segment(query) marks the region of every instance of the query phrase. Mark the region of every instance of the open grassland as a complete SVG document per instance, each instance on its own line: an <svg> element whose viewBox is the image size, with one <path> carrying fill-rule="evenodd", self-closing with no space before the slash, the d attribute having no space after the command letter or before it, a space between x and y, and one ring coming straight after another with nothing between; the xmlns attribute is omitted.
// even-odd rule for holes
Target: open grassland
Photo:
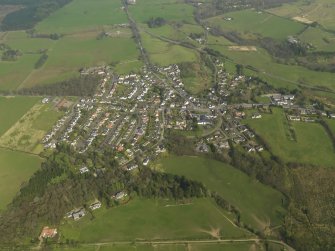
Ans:
<svg viewBox="0 0 335 251"><path fill-rule="evenodd" d="M171 21L191 23L195 23L193 15L194 7L190 5L186 4L180 0L148 0L144 1L137 1L136 5L134 5L129 7L130 12L136 22L141 23L145 23L151 18L155 18L160 17L164 19L169 22Z"/></svg>
<svg viewBox="0 0 335 251"><path fill-rule="evenodd" d="M141 35L143 46L147 51L152 62L153 63L163 66L185 62L193 62L198 60L198 55L194 50L183 47L179 45L174 45L156 38L155 38L144 32L142 32Z"/></svg>
<svg viewBox="0 0 335 251"><path fill-rule="evenodd" d="M313 71L297 65L286 65L275 62L269 54L263 48L257 48L257 51L230 51L228 46L214 45L208 46L220 52L224 55L230 58L236 64L250 65L258 70L258 72L248 72L248 74L259 76L268 81L272 85L276 87L282 87L290 89L294 89L300 84L306 85L312 87L323 87L335 90L334 84L334 73Z"/></svg>
<svg viewBox="0 0 335 251"><path fill-rule="evenodd" d="M335 156L333 146L327 134L320 124L316 123L292 122L287 121L282 109L277 108L272 110L274 114L263 114L261 119L254 120L248 119L244 121L246 123L261 137L267 142L273 154L279 157L286 162L305 163L320 166L334 167ZM292 135L290 128L294 131L296 140L292 139Z"/></svg>
<svg viewBox="0 0 335 251"><path fill-rule="evenodd" d="M0 136L2 135L14 125L32 106L38 102L36 101L40 100L40 98L32 97L0 97Z"/></svg>
<svg viewBox="0 0 335 251"><path fill-rule="evenodd" d="M59 229L64 239L72 239L88 243L115 241L122 241L140 239L145 239L149 240L158 239L185 239L190 238L194 239L205 238L218 238L219 235L225 238L241 238L250 234L233 225L228 220L225 212L217 208L215 204L209 199L194 199L187 201L176 203L176 201L165 199L154 200L135 198L128 203L128 204L108 209L102 208L93 212L95 217L92 221L89 215L79 221L67 221L62 224Z"/></svg>
<svg viewBox="0 0 335 251"><path fill-rule="evenodd" d="M40 167L41 159L36 156L31 155L19 152L0 149L0 205L0 210L2 210L8 205L19 190L22 183L28 181L31 175Z"/></svg>
<svg viewBox="0 0 335 251"><path fill-rule="evenodd" d="M10 62L0 61L0 90L15 90L28 76L33 69L36 62L40 56L35 54L27 54L22 56L16 61Z"/></svg>
<svg viewBox="0 0 335 251"><path fill-rule="evenodd" d="M268 10L276 15L291 18L303 18L303 20L310 21L314 22L315 21L323 25L326 29L330 29L335 30L335 2L332 0L314 0L308 1L300 0L295 2L287 4L283 4L282 6Z"/></svg>
<svg viewBox="0 0 335 251"><path fill-rule="evenodd" d="M106 25L120 24L127 23L127 18L122 8L121 1L97 0L93 1L89 0L75 0L60 9L38 24L36 28L38 32L50 34L51 33L58 33L67 34L75 32L79 32L85 30L101 30Z"/></svg>
<svg viewBox="0 0 335 251"><path fill-rule="evenodd" d="M257 229L263 230L267 227L280 224L285 211L281 205L283 197L280 193L273 189L260 183L238 170L226 164L213 160L197 157L192 157L184 156L182 157L171 156L162 159L158 164L157 168L162 169L166 172L185 176L185 177L199 181L206 185L212 191L218 192L224 198L239 209L241 213L241 221Z"/></svg>
<svg viewBox="0 0 335 251"><path fill-rule="evenodd" d="M43 150L43 146L41 145L41 141L46 133L50 130L53 125L60 117L64 113L56 111L52 104L45 104L37 103L19 120L4 134L0 138L0 147L10 148L11 149L38 154Z"/></svg>
<svg viewBox="0 0 335 251"><path fill-rule="evenodd" d="M304 25L300 23L289 20L282 18L263 12L258 12L254 10L244 10L230 13L224 15L211 18L207 20L212 26L219 26L222 30L227 31L234 31L243 34L248 37L253 34L262 36L263 37L270 37L275 39L282 40L286 39L290 35L294 35L298 33L304 29ZM229 21L224 19L225 17L229 17L233 19Z"/></svg>
<svg viewBox="0 0 335 251"><path fill-rule="evenodd" d="M309 27L309 28L305 30L302 34L299 35L299 39L304 42L310 44L314 47L315 47L316 51L321 51L334 52L335 50L335 34L328 32L322 30L318 28Z"/></svg>
<svg viewBox="0 0 335 251"><path fill-rule="evenodd" d="M60 40L54 45L53 49L48 52L49 57L45 65L39 69L34 71L21 87L28 87L36 85L36 83L49 83L63 80L78 75L79 68L115 63L138 59L139 54L134 41L129 37L109 37L99 40L96 39L98 33L88 33L83 36L74 35L65 37Z"/></svg>
<svg viewBox="0 0 335 251"><path fill-rule="evenodd" d="M261 244L251 242L249 243L211 243L201 244L203 243L195 244L138 244L140 243L132 244L123 244L125 245L120 244L102 245L94 247L86 247L86 246L75 248L56 248L51 250L60 251L96 251L98 247L100 251L190 251L188 250L197 251L246 251L259 250L257 251L265 250L264 246Z"/></svg>

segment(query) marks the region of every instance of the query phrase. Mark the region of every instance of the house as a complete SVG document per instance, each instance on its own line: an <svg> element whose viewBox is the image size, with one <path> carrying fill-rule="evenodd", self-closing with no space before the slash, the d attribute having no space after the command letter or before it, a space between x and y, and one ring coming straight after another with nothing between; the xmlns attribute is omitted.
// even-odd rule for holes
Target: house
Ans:
<svg viewBox="0 0 335 251"><path fill-rule="evenodd" d="M79 169L79 170L81 174L89 172L89 170L86 166Z"/></svg>
<svg viewBox="0 0 335 251"><path fill-rule="evenodd" d="M146 166L147 166L150 160L151 159L147 158L143 161L143 165Z"/></svg>
<svg viewBox="0 0 335 251"><path fill-rule="evenodd" d="M262 118L262 115L258 113L256 113L252 115L252 119L257 119Z"/></svg>
<svg viewBox="0 0 335 251"><path fill-rule="evenodd" d="M84 208L82 208L76 211L72 212L72 216L74 220L78 220L83 217L84 217L86 213Z"/></svg>
<svg viewBox="0 0 335 251"><path fill-rule="evenodd" d="M40 239L43 238L54 238L52 237L56 236L57 232L57 229L55 228L50 228L47 226L45 226L42 230L40 235Z"/></svg>
<svg viewBox="0 0 335 251"><path fill-rule="evenodd" d="M127 196L127 193L123 191L119 192L118 193L114 195L114 197L116 200L120 200Z"/></svg>
<svg viewBox="0 0 335 251"><path fill-rule="evenodd" d="M98 201L94 203L89 206L90 209L93 210L100 208L102 204L100 203L102 202Z"/></svg>

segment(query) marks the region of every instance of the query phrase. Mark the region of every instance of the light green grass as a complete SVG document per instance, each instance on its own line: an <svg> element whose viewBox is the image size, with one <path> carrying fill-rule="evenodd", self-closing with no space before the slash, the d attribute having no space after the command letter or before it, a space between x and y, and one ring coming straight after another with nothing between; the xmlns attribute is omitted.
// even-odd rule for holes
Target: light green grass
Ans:
<svg viewBox="0 0 335 251"><path fill-rule="evenodd" d="M263 250L264 248L262 244L256 244L251 242L249 243L226 243L218 244L220 243L198 244L151 244L153 245L147 244L126 244L102 245L99 247L99 251L190 251L188 250L197 251L242 251L259 250ZM58 251L95 251L98 247L80 247L76 248L56 248L51 250Z"/></svg>
<svg viewBox="0 0 335 251"><path fill-rule="evenodd" d="M234 31L247 34L258 34L264 37L270 37L275 39L282 40L286 39L290 35L294 35L303 30L304 26L303 24L286 19L275 16L264 12L258 12L254 10L243 10L241 11L233 12L225 14L224 16L234 18L230 21L223 20L223 16L219 16L212 18L208 19L209 23L214 26L219 25L223 30L228 31Z"/></svg>
<svg viewBox="0 0 335 251"><path fill-rule="evenodd" d="M143 46L147 51L152 62L159 65L164 66L172 64L175 64L183 62L194 62L198 60L198 55L194 50L190 49L177 45L173 45L153 37L143 32L141 35Z"/></svg>
<svg viewBox="0 0 335 251"><path fill-rule="evenodd" d="M219 229L222 236L226 238L241 237L248 233L236 227L226 220L224 212L217 208L213 201L206 199L195 199L188 201L188 205L176 205L174 201L166 199L153 200L136 198L130 201L128 204L113 208L108 209L102 208L94 211L95 219L91 221L89 215L79 221L68 221L62 224L59 229L64 239L68 238L77 240L80 242L101 242L142 239L173 239L196 238L209 238L210 234L205 231L210 231L214 229Z"/></svg>
<svg viewBox="0 0 335 251"><path fill-rule="evenodd" d="M19 96L21 97L0 97L0 136L2 135L22 117L33 105L37 103L37 101L41 99L40 98L32 97L23 97Z"/></svg>
<svg viewBox="0 0 335 251"><path fill-rule="evenodd" d="M263 114L261 119L254 120L250 119L243 121L254 129L256 133L264 139L269 145L273 154L279 157L286 162L290 162L311 164L321 166L334 167L335 157L333 146L327 134L320 124L314 123L292 122L291 123L296 136L296 141L290 140L289 133L289 126L282 110L278 108L279 109L272 109L273 114Z"/></svg>
<svg viewBox="0 0 335 251"><path fill-rule="evenodd" d="M87 30L102 29L104 25L109 25L127 23L127 18L122 8L121 1L97 0L93 1L89 0L75 0L54 13L37 25L37 31L43 33L69 33Z"/></svg>
<svg viewBox="0 0 335 251"><path fill-rule="evenodd" d="M101 40L96 39L95 33L83 37L79 36L73 36L65 37L57 42L51 51L48 52L49 58L43 67L38 70L34 71L27 81L20 87L30 87L39 84L56 82L79 75L78 70L83 67L87 67L99 65L103 65L137 59L139 54L134 41L129 37L106 38Z"/></svg>
<svg viewBox="0 0 335 251"><path fill-rule="evenodd" d="M154 18L159 17L163 18L167 21L174 21L191 23L195 23L193 16L194 7L179 0L147 0L143 1L137 1L136 5L130 6L129 9L132 16L137 22L141 23L145 23L152 17Z"/></svg>
<svg viewBox="0 0 335 251"><path fill-rule="evenodd" d="M0 205L0 210L2 210L10 203L13 198L19 191L20 187L24 182L28 181L31 175L40 167L41 159L35 156L26 154L24 153L0 149Z"/></svg>
<svg viewBox="0 0 335 251"><path fill-rule="evenodd" d="M256 181L240 171L226 164L213 160L197 157L190 157L186 156L182 157L171 156L161 160L157 167L162 169L166 172L185 176L185 177L199 181L206 185L212 191L217 192L224 198L239 209L241 213L241 221L257 229L264 230L265 226L280 224L285 211L281 205L283 196L277 191Z"/></svg>
<svg viewBox="0 0 335 251"><path fill-rule="evenodd" d="M322 30L318 28L309 27L306 31L299 35L299 39L304 42L311 44L314 48L315 46L317 51L326 51L331 52L335 51L335 35L331 33Z"/></svg>
<svg viewBox="0 0 335 251"><path fill-rule="evenodd" d="M325 27L325 28L335 30L335 14L334 16L335 8L335 4L333 0L320 0L308 1L300 0L295 2L287 4L283 4L282 6L268 10L277 15L292 18L296 16L303 16L311 21L315 21L319 23Z"/></svg>

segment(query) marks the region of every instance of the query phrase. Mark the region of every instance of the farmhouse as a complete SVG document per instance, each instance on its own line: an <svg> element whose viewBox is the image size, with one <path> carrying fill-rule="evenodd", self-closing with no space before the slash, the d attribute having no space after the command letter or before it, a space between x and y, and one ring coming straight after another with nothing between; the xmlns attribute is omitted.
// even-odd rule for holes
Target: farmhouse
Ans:
<svg viewBox="0 0 335 251"><path fill-rule="evenodd" d="M50 228L47 226L45 226L42 230L40 235L40 239L45 238L53 238L57 233L57 229L55 228Z"/></svg>

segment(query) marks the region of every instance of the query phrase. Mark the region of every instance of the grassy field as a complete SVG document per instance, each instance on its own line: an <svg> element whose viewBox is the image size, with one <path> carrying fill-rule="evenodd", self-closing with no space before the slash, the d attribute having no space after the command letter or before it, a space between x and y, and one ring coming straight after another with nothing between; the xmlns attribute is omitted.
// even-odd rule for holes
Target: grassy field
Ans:
<svg viewBox="0 0 335 251"><path fill-rule="evenodd" d="M56 111L52 104L47 104L37 103L20 119L4 134L0 138L0 146L2 147L38 154L43 150L43 145L42 147L41 142L44 136L51 128L54 124L60 117L64 113Z"/></svg>
<svg viewBox="0 0 335 251"><path fill-rule="evenodd" d="M324 51L331 52L335 51L335 34L328 32L320 30L322 29L310 27L309 28L305 30L302 34L299 35L299 39L304 42L313 45L316 49L316 51Z"/></svg>
<svg viewBox="0 0 335 251"><path fill-rule="evenodd" d="M263 114L262 118L256 120L248 119L244 121L246 123L260 136L269 144L272 153L286 162L291 162L311 164L319 166L325 166L330 167L334 166L335 156L332 144L327 134L320 124L314 123L292 122L288 122L282 110L278 108L279 109L272 109L273 114ZM296 141L291 139L289 127L293 129L296 137Z"/></svg>
<svg viewBox="0 0 335 251"><path fill-rule="evenodd" d="M218 26L225 31L235 31L239 32L243 34L247 37L253 37L253 35L259 35L263 37L270 37L275 39L282 40L286 39L290 35L294 35L304 29L304 25L303 24L286 19L275 16L264 12L258 12L254 10L243 10L226 14L223 16L219 16L211 18L207 20L212 26ZM229 17L233 19L230 21L226 21L223 17Z"/></svg>
<svg viewBox="0 0 335 251"><path fill-rule="evenodd" d="M32 97L0 97L0 136L2 135L14 125L33 105L37 103L40 98Z"/></svg>
<svg viewBox="0 0 335 251"><path fill-rule="evenodd" d="M206 199L196 199L183 202L185 205L178 204L174 201L166 199L153 200L136 198L125 205L109 209L102 208L94 211L95 219L91 221L89 215L79 221L67 221L61 224L60 231L64 239L69 238L88 243L101 242L142 239L168 239L205 238L216 237L220 235L224 238L235 238L244 236L249 234L231 224L226 218L226 213L217 208L213 201Z"/></svg>
<svg viewBox="0 0 335 251"><path fill-rule="evenodd" d="M334 13L335 9L335 2L332 0L316 0L308 1L300 0L289 4L285 4L279 7L271 9L268 11L280 16L291 18L298 17L302 17L310 21L315 21L319 23L325 27L325 28L335 30L335 17Z"/></svg>
<svg viewBox="0 0 335 251"><path fill-rule="evenodd" d="M0 164L1 162L0 171L0 210L3 210L11 201L16 194L19 191L21 184L29 180L30 176L40 167L41 159L35 156L19 152L0 149Z"/></svg>
<svg viewBox="0 0 335 251"><path fill-rule="evenodd" d="M187 4L180 0L147 0L145 1L139 1L134 5L129 8L131 14L136 21L140 23L146 23L151 17L155 18L159 17L164 18L167 22L173 21L178 22L195 23L193 15L194 8L191 5Z"/></svg>
<svg viewBox="0 0 335 251"><path fill-rule="evenodd" d="M102 30L103 26L118 24L127 23L127 18L122 8L121 1L97 0L96 1L84 0L75 0L64 7L60 9L38 24L36 28L38 32L50 34L51 33L60 33L64 34L75 33L85 30Z"/></svg>
<svg viewBox="0 0 335 251"><path fill-rule="evenodd" d="M147 51L152 62L159 65L164 66L172 64L175 64L183 62L193 62L198 60L198 55L194 50L190 49L177 45L173 45L155 38L144 32L142 32L141 35L143 46Z"/></svg>
<svg viewBox="0 0 335 251"><path fill-rule="evenodd" d="M104 245L93 247L64 248L57 248L51 250L58 251L95 251L99 247L99 251L190 251L188 250L197 251L238 251L265 250L265 247L261 244L252 243L252 242L250 243L225 243L221 244L217 243L203 244L153 244L141 244L117 245L118 244L110 245Z"/></svg>
<svg viewBox="0 0 335 251"><path fill-rule="evenodd" d="M309 70L303 67L295 65L286 65L275 62L269 54L263 49L259 48L255 51L242 52L229 50L229 46L224 46L217 44L208 46L211 48L221 52L223 55L227 56L235 62L240 64L249 65L256 68L259 72L248 72L248 74L257 75L268 81L272 85L276 87L282 87L290 89L294 89L301 83L308 86L315 87L323 87L331 89L335 89L333 84L334 74L327 72L320 72Z"/></svg>
<svg viewBox="0 0 335 251"><path fill-rule="evenodd" d="M20 87L30 87L36 85L36 83L49 83L63 80L71 77L78 76L78 70L82 67L86 67L120 62L138 59L139 53L134 42L129 35L128 37L120 37L106 38L99 40L96 39L98 34L96 32L78 35L74 35L65 37L58 41L48 53L49 57L44 66L37 70L34 70L30 76ZM125 66L124 64L121 68Z"/></svg>
<svg viewBox="0 0 335 251"><path fill-rule="evenodd" d="M181 157L171 156L161 160L156 167L167 172L185 176L191 179L197 180L203 183L212 191L216 191L227 200L241 211L241 221L263 231L265 227L276 225L281 223L282 218L285 211L281 205L283 197L280 193L271 188L264 185L249 177L245 174L226 164L213 160L196 157Z"/></svg>

